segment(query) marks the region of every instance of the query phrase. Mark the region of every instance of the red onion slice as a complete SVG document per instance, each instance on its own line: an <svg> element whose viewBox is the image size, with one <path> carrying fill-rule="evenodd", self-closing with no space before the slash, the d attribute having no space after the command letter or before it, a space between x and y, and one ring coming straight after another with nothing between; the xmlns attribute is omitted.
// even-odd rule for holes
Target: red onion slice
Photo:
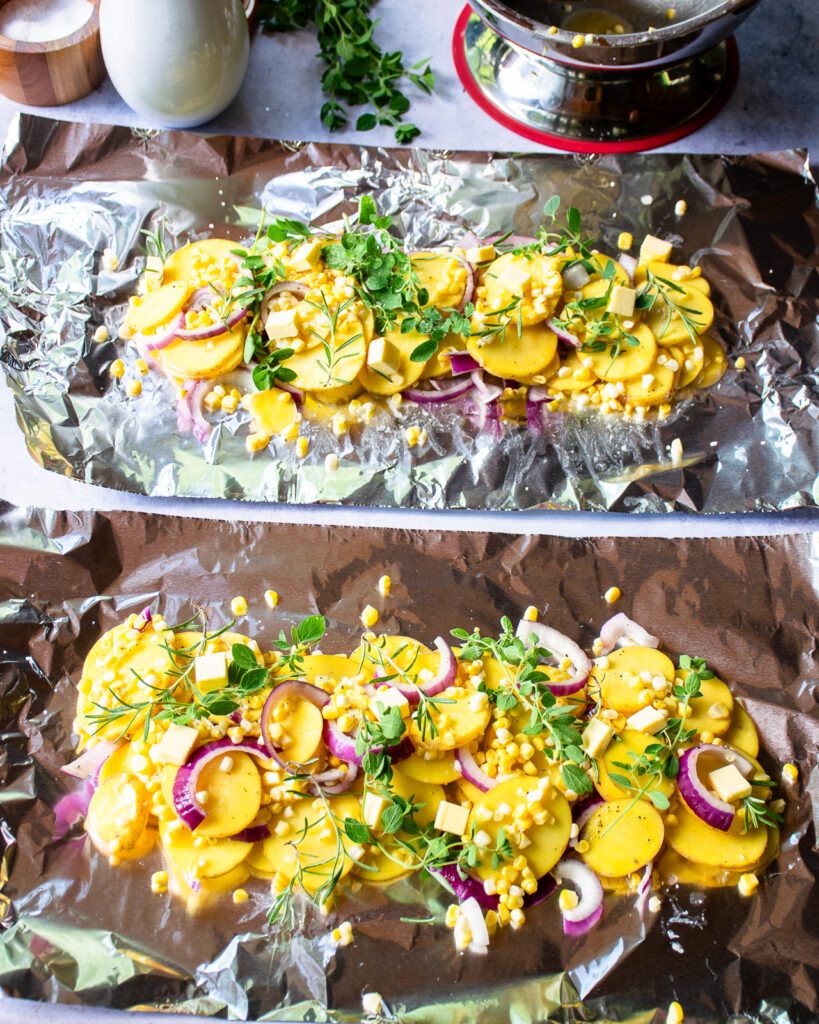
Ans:
<svg viewBox="0 0 819 1024"><path fill-rule="evenodd" d="M54 820L53 840L58 841L64 838L73 825L87 816L91 800L96 788L95 782L90 778L86 778L80 788L65 795L54 805Z"/></svg>
<svg viewBox="0 0 819 1024"><path fill-rule="evenodd" d="M448 358L450 363L450 372L453 377L459 376L470 373L475 370L480 370L480 364L469 354L465 352L456 352L448 354Z"/></svg>
<svg viewBox="0 0 819 1024"><path fill-rule="evenodd" d="M167 330L160 335L150 336L142 336L141 340L145 350L149 352L157 351L165 348L172 344L179 336L180 331L184 329L185 321L184 313L179 313L174 319Z"/></svg>
<svg viewBox="0 0 819 1024"><path fill-rule="evenodd" d="M569 658L573 668L573 674L569 680L559 683L546 683L555 696L568 696L577 692L585 685L593 664L588 657L576 643L556 630L541 623L521 619L516 631L517 636L530 646L532 634L536 637L537 645L564 659Z"/></svg>
<svg viewBox="0 0 819 1024"><path fill-rule="evenodd" d="M459 263L465 268L467 276L463 294L458 306L458 311L462 313L467 304L472 301L475 291L476 281L474 268L464 257L456 257Z"/></svg>
<svg viewBox="0 0 819 1024"><path fill-rule="evenodd" d="M431 869L431 874L442 878L455 894L461 904L469 899L475 899L478 904L485 909L496 910L498 905L498 897L494 895L489 895L485 892L482 882L470 876L462 877L455 865L447 865Z"/></svg>
<svg viewBox="0 0 819 1024"><path fill-rule="evenodd" d="M364 757L356 752L356 736L347 734L342 731L334 720L325 720L323 730L323 737L325 745L335 757L352 765L362 767ZM398 744L388 749L391 761L397 763L412 755L416 750L409 737L405 736ZM375 754L380 754L384 747L372 746L369 751Z"/></svg>
<svg viewBox="0 0 819 1024"><path fill-rule="evenodd" d="M270 311L270 301L278 295L286 292L292 294L300 300L304 300L310 290L308 285L304 282L292 280L286 280L275 283L265 294L260 305L260 320L263 326L266 321Z"/></svg>
<svg viewBox="0 0 819 1024"><path fill-rule="evenodd" d="M578 832L582 831L589 819L597 808L605 801L596 791L583 800L575 803L573 807L573 819L578 828Z"/></svg>
<svg viewBox="0 0 819 1024"><path fill-rule="evenodd" d="M548 394L547 387L540 385L535 385L528 388L527 399L528 403L537 405L554 401L555 397Z"/></svg>
<svg viewBox="0 0 819 1024"><path fill-rule="evenodd" d="M462 381L453 381L438 390L424 390L412 387L407 389L402 393L404 398L419 404L437 404L449 402L465 394L473 389L474 385L470 378Z"/></svg>
<svg viewBox="0 0 819 1024"><path fill-rule="evenodd" d="M457 661L451 649L444 639L440 636L435 639L434 644L439 654L439 663L438 670L433 678L424 683L414 685L403 683L399 677L385 680L386 684L395 688L413 705L420 703L420 692L429 697L435 696L453 684L457 676ZM375 683L382 677L375 677Z"/></svg>
<svg viewBox="0 0 819 1024"><path fill-rule="evenodd" d="M716 757L725 764L733 764L747 780L754 771L754 765L740 754L732 749L712 744L700 744L684 751L681 755L677 783L680 794L691 811L708 825L722 831L728 831L733 823L736 809L733 805L722 800L709 791L699 776L698 763L700 756L705 753Z"/></svg>
<svg viewBox="0 0 819 1024"><path fill-rule="evenodd" d="M564 924L564 933L572 935L582 934L596 924L600 917L604 895L602 886L596 874L585 864L577 860L562 859L553 871L557 882L568 881L578 893L579 899L577 907L565 909L561 908ZM575 926L571 930L567 925Z"/></svg>
<svg viewBox="0 0 819 1024"><path fill-rule="evenodd" d="M185 312L198 312L212 304L217 297L213 289L207 284L196 289L189 298L185 308Z"/></svg>
<svg viewBox="0 0 819 1024"><path fill-rule="evenodd" d="M276 380L276 385L279 389L288 393L292 396L296 405L299 406L303 404L304 398L304 392L286 382Z"/></svg>
<svg viewBox="0 0 819 1024"><path fill-rule="evenodd" d="M580 339L575 335L568 331L564 325L556 318L553 317L547 320L547 325L559 339L573 348L580 349L581 345Z"/></svg>
<svg viewBox="0 0 819 1024"><path fill-rule="evenodd" d="M233 840L242 842L253 843L265 840L270 836L270 829L268 825L263 825L249 826L229 838Z"/></svg>
<svg viewBox="0 0 819 1024"><path fill-rule="evenodd" d="M199 443L204 444L210 436L212 428L204 416L203 404L208 388L208 384L205 380L196 382L190 382L185 386L190 388L188 395L192 420L192 434Z"/></svg>
<svg viewBox="0 0 819 1024"><path fill-rule="evenodd" d="M242 308L233 312L227 319L202 328L186 329L177 330L176 336L181 340L192 341L203 341L219 336L236 327L247 315L249 311L246 307Z"/></svg>
<svg viewBox="0 0 819 1024"><path fill-rule="evenodd" d="M172 792L174 809L181 820L193 831L205 820L206 814L196 800L197 784L202 771L206 765L215 759L235 753L242 752L261 759L267 759L269 755L261 740L256 743L244 741L235 745L229 738L223 738L204 745L193 751L185 765L181 766L175 776Z"/></svg>
<svg viewBox="0 0 819 1024"><path fill-rule="evenodd" d="M337 795L349 790L358 775L358 766L353 763L347 763L345 769L332 769L315 776L313 780L326 794Z"/></svg>
<svg viewBox="0 0 819 1024"><path fill-rule="evenodd" d="M538 879L536 892L524 895L523 900L523 908L526 909L537 905L545 900L555 891L557 886L554 878L550 873L542 876Z"/></svg>
<svg viewBox="0 0 819 1024"><path fill-rule="evenodd" d="M74 778L81 780L92 779L96 784L101 768L104 763L117 747L116 743L107 740L103 740L86 749L78 758L61 768L62 772Z"/></svg>
<svg viewBox="0 0 819 1024"><path fill-rule="evenodd" d="M462 777L483 792L487 792L503 781L503 777L492 778L485 773L476 762L474 756L466 745L455 750L455 761L459 765Z"/></svg>
<svg viewBox="0 0 819 1024"><path fill-rule="evenodd" d="M604 623L600 631L600 639L602 643L601 654L605 655L610 653L615 647L634 646L634 645L655 648L659 648L659 639L651 634L641 626L623 613L618 613Z"/></svg>
<svg viewBox="0 0 819 1024"><path fill-rule="evenodd" d="M475 370L469 375L477 391L477 397L480 402L485 405L489 405L502 395L504 389L497 385L486 383L483 378L483 374L481 370Z"/></svg>
<svg viewBox="0 0 819 1024"><path fill-rule="evenodd" d="M280 682L273 688L264 705L260 719L260 728L262 737L270 756L283 768L287 770L288 766L281 757L273 739L270 735L270 728L273 723L273 715L276 708L282 701L291 698L307 700L320 710L331 700L330 694L320 688L307 683L301 680L292 679Z"/></svg>

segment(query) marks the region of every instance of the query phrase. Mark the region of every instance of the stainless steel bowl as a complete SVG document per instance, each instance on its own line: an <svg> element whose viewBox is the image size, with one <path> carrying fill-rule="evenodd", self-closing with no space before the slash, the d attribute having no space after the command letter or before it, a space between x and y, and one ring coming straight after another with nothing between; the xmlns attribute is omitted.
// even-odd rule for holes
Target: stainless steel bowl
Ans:
<svg viewBox="0 0 819 1024"><path fill-rule="evenodd" d="M581 151L648 148L694 129L718 109L731 90L736 71L735 50L725 42L760 0L527 0L504 3L499 0L469 0L474 13L464 12L456 34L454 55L462 80L473 97L507 126L533 138ZM577 27L578 20L602 9L622 26L623 32L586 33ZM673 20L666 12L674 7Z"/></svg>

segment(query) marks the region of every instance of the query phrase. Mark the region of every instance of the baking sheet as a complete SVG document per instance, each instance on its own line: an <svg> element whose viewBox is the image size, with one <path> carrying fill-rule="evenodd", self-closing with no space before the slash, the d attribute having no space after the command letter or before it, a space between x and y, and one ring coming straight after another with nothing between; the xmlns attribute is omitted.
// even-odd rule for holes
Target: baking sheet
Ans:
<svg viewBox="0 0 819 1024"><path fill-rule="evenodd" d="M0 354L30 454L39 464L62 475L147 495L431 508L726 512L792 509L819 504L819 312L817 192L802 152L737 157L661 155L586 157L382 150L60 123L24 114L13 126L0 176ZM674 240L680 259L699 262L715 287L719 332L734 359L743 354L749 369L729 372L718 386L678 405L667 422L639 424L590 414L549 415L534 429L476 422L458 404L442 409L403 406L396 421L387 412L340 443L325 426L310 426L311 454L302 462L284 441L250 459L244 447L247 415L243 410L217 427L205 448L177 431L172 387L156 374L147 379L141 399L127 399L106 372L114 357L137 352L121 343L94 344L93 332L103 321L114 331L136 282L143 228L164 218L177 241L216 233L244 239L262 203L271 212L327 223L354 209L360 193L372 192L414 244L428 246L457 240L467 227L484 236L512 228L526 234L538 225L543 201L554 192L583 211L585 223L613 253L620 230L659 233ZM415 423L427 428L431 444L422 451L407 448L403 431ZM120 255L120 271L103 271L100 256L109 245ZM668 450L676 437L684 444L683 465L673 465ZM340 454L341 469L327 473L323 460L330 450ZM675 203L683 197L689 205L684 219L674 216Z"/></svg>
<svg viewBox="0 0 819 1024"><path fill-rule="evenodd" d="M401 1021L417 1024L660 1020L671 999L681 999L688 1021L703 1023L809 1024L819 1014L816 825L819 795L816 635L819 630L819 541L816 536L698 540L570 539L505 535L212 522L135 514L56 513L5 507L0 518L0 725L4 739L0 764L0 832L4 840L0 982L9 993L43 1001L129 1008L159 1006L241 1020L355 1020L360 1014L361 990L378 990ZM167 897L151 896L148 879L159 863L114 870L83 843L79 826L62 842L52 842L53 804L75 784L58 770L71 759L75 688L84 656L101 631L150 602L172 621L189 616L194 601L209 609L213 626L222 622L228 601L241 592L251 605L243 630L265 642L307 614L320 610L328 619L325 652L349 651L361 629L357 618L365 603L381 604L384 630L407 632L425 641L457 625L493 630L502 614L517 618L530 603L544 610L544 620L588 645L611 610L599 596L615 583L624 590L619 608L656 632L666 651L702 655L744 700L760 729L768 770L791 759L800 765L800 783L790 792L782 850L753 899L743 900L735 890L670 889L659 915L640 916L633 897L607 896L602 925L579 941L564 939L554 899L527 913L526 927L495 940L487 957L458 956L446 927L401 923L447 903L434 883L401 882L343 899L338 915L354 922L356 944L334 952L327 935L333 922L306 916L303 930L285 941L265 932L266 893L237 908L229 900L193 921ZM393 577L392 598L379 603L376 581L385 571ZM271 613L261 597L268 586L279 590L282 603Z"/></svg>

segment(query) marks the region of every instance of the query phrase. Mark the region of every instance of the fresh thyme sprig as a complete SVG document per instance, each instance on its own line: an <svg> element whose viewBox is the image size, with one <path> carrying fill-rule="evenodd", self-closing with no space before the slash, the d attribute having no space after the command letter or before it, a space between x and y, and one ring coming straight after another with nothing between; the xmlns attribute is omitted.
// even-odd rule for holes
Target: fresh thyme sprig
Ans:
<svg viewBox="0 0 819 1024"><path fill-rule="evenodd" d="M378 22L369 17L372 0L260 0L260 18L262 26L274 31L288 31L315 23L321 58L325 64L321 87L330 98L321 108L321 120L332 131L345 127L349 118L347 105L369 107L356 120L356 129L366 131L380 125L393 127L397 143L408 143L421 133L416 125L403 121L412 104L404 91L405 83L413 85L424 93L431 93L435 85L435 77L427 59L407 67L401 51L383 51L374 37Z"/></svg>
<svg viewBox="0 0 819 1024"><path fill-rule="evenodd" d="M441 342L450 334L457 334L463 337L469 337L472 329L470 318L474 312L474 305L468 302L461 311L451 308L440 309L433 307L426 308L417 314L407 316L401 322L401 333L409 333L414 331L428 336L426 340L418 345L409 356L412 362L425 362L434 356Z"/></svg>
<svg viewBox="0 0 819 1024"><path fill-rule="evenodd" d="M629 750L629 762L617 761L612 762L613 766L620 768L628 774L623 774L609 771L609 777L622 789L648 798L654 806L660 810L668 810L670 803L669 799L659 788L663 783L664 779L669 777L668 772L673 756L669 748L660 743L648 745L642 754L638 755Z"/></svg>
<svg viewBox="0 0 819 1024"><path fill-rule="evenodd" d="M679 670L685 673L684 679L673 686L672 694L678 701L678 715L668 720L666 724L657 734L657 740L663 740L672 753L664 770L669 778L676 778L679 768L677 753L680 746L696 736L696 730L686 728L687 710L692 700L702 696L701 682L714 678L714 673L708 668L704 659L682 654L679 659Z"/></svg>
<svg viewBox="0 0 819 1024"><path fill-rule="evenodd" d="M505 247L516 254L537 254L551 257L567 253L566 268L578 263L582 264L589 274L602 273L602 269L596 255L591 248L596 239L587 237L583 234L582 217L579 210L572 206L567 208L565 224L557 221L557 214L561 204L560 196L552 195L543 205L543 216L553 224L550 228L540 225L534 242L524 245ZM505 248L499 240L495 247Z"/></svg>
<svg viewBox="0 0 819 1024"><path fill-rule="evenodd" d="M274 670L279 677L290 676L303 677L305 673L303 657L320 642L326 631L326 619L320 615L311 615L300 621L291 631L290 640L282 630L278 638L272 645L280 654Z"/></svg>

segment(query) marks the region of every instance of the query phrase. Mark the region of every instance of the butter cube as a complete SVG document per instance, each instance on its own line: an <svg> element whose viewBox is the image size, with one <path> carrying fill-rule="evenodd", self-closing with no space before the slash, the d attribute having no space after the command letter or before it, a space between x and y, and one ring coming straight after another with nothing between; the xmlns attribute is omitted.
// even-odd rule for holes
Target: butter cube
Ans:
<svg viewBox="0 0 819 1024"><path fill-rule="evenodd" d="M496 251L494 245L489 244L465 250L465 256L467 261L471 264L475 265L496 259Z"/></svg>
<svg viewBox="0 0 819 1024"><path fill-rule="evenodd" d="M185 764L199 738L198 730L172 723L168 728L161 740L153 749L152 758L157 763L181 766Z"/></svg>
<svg viewBox="0 0 819 1024"><path fill-rule="evenodd" d="M501 273L497 275L497 283L506 290L514 294L520 294L531 279L531 274L527 266L519 263L510 263L501 269Z"/></svg>
<svg viewBox="0 0 819 1024"><path fill-rule="evenodd" d="M607 309L610 312L622 316L632 316L634 312L636 296L635 289L618 285L614 285L612 289Z"/></svg>
<svg viewBox="0 0 819 1024"><path fill-rule="evenodd" d="M368 346L367 365L373 372L389 377L398 370L400 363L400 353L396 346L381 336L372 340Z"/></svg>
<svg viewBox="0 0 819 1024"><path fill-rule="evenodd" d="M368 792L365 796L362 805L362 817L365 824L370 828L374 830L378 828L383 813L391 801L376 793Z"/></svg>
<svg viewBox="0 0 819 1024"><path fill-rule="evenodd" d="M292 269L297 272L308 272L316 267L320 260L322 248L321 239L314 238L309 240L302 242L294 251L289 262Z"/></svg>
<svg viewBox="0 0 819 1024"><path fill-rule="evenodd" d="M581 745L584 751L592 758L597 758L606 750L614 734L614 730L610 725L595 717L590 720L583 732Z"/></svg>
<svg viewBox="0 0 819 1024"><path fill-rule="evenodd" d="M646 734L653 735L660 731L666 723L666 715L652 706L648 705L630 716L626 722L626 727Z"/></svg>
<svg viewBox="0 0 819 1024"><path fill-rule="evenodd" d="M444 800L439 804L434 823L434 828L440 831L445 831L459 835L463 835L466 829L469 817L469 809L461 805Z"/></svg>
<svg viewBox="0 0 819 1024"><path fill-rule="evenodd" d="M197 656L194 660L194 672L196 687L203 692L208 692L226 686L228 679L228 669L226 652L214 652L214 653Z"/></svg>
<svg viewBox="0 0 819 1024"><path fill-rule="evenodd" d="M646 263L651 261L664 262L668 262L672 252L673 244L650 234L645 236L640 248L640 261Z"/></svg>
<svg viewBox="0 0 819 1024"><path fill-rule="evenodd" d="M708 773L709 783L714 792L724 801L730 803L748 796L752 793L752 786L732 763Z"/></svg>
<svg viewBox="0 0 819 1024"><path fill-rule="evenodd" d="M265 322L265 330L269 338L275 341L299 337L299 313L297 307L288 309L274 310L269 313Z"/></svg>
<svg viewBox="0 0 819 1024"><path fill-rule="evenodd" d="M396 687L390 686L376 692L370 700L370 705L373 710L382 712L392 707L398 707L402 717L406 717L409 713L410 709L408 700Z"/></svg>

